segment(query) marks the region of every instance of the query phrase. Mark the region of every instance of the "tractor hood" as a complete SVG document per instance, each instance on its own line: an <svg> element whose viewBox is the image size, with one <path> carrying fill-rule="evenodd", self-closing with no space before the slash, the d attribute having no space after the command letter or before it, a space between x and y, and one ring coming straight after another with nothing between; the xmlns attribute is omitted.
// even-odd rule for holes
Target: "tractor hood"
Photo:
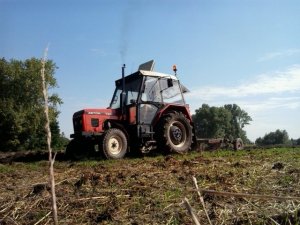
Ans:
<svg viewBox="0 0 300 225"><path fill-rule="evenodd" d="M117 116L117 110L108 108L96 108L98 109L88 108L90 109L85 109L78 111L73 114L73 118L75 118L79 116L82 116L83 114L87 115L91 115L106 116Z"/></svg>
<svg viewBox="0 0 300 225"><path fill-rule="evenodd" d="M101 108L99 109L84 109L74 113L73 118L73 123L75 134L78 133L88 133L92 134L105 132L104 131L104 125L105 121L109 119L118 120L119 118L118 111L114 109Z"/></svg>
<svg viewBox="0 0 300 225"><path fill-rule="evenodd" d="M90 115L95 115L110 116L116 116L117 112L117 110L104 108L102 109L96 108L98 109L84 109L84 113Z"/></svg>

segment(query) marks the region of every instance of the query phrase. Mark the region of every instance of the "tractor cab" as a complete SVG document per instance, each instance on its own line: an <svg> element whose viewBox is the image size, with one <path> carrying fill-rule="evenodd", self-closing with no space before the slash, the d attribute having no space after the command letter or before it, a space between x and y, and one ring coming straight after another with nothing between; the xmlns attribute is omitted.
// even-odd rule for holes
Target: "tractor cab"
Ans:
<svg viewBox="0 0 300 225"><path fill-rule="evenodd" d="M182 85L181 85L176 75L161 73L148 70L138 70L138 71L120 79L115 82L116 87L109 108L119 111L123 122L130 133L134 133L137 135L129 135L132 137L136 137L135 143L139 143L145 151L146 146L150 146L154 143L156 144L154 134L156 133L154 130L162 115L166 114L167 111L182 111L185 115L189 116L189 110L185 102L183 94L189 90ZM140 68L147 69L141 65Z"/></svg>
<svg viewBox="0 0 300 225"><path fill-rule="evenodd" d="M179 81L175 75L166 74L150 71L140 70L128 76L127 75L124 79L120 79L115 82L116 88L112 99L109 108L114 109L118 109L128 105L137 103L152 104L159 106L168 104L172 104L185 105L183 94L189 90L182 85L180 85Z"/></svg>

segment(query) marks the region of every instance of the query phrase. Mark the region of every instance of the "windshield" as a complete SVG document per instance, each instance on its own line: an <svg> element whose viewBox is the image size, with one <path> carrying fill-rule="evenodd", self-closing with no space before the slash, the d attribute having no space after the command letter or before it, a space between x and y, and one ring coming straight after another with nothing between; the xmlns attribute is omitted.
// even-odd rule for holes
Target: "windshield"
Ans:
<svg viewBox="0 0 300 225"><path fill-rule="evenodd" d="M138 93L139 95L140 86L142 79L140 76L139 78L133 79L126 79L125 82L125 93L126 95L125 100L125 104L127 105L132 104L132 100L135 101L137 101ZM117 82L115 91L109 108L114 109L120 108L120 96L122 92L122 82Z"/></svg>
<svg viewBox="0 0 300 225"><path fill-rule="evenodd" d="M173 103L184 104L184 103L179 85L179 82L176 80L171 80L171 82L170 83L170 78L164 77L150 77L150 76L146 78L144 91L142 95L142 101L158 102L169 103Z"/></svg>

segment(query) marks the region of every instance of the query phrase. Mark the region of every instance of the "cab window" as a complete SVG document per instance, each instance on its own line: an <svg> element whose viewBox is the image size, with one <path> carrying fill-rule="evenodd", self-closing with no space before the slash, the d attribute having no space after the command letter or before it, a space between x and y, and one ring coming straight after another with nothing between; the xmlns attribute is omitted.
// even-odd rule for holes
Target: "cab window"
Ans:
<svg viewBox="0 0 300 225"><path fill-rule="evenodd" d="M159 79L161 78L153 77L146 77L145 86L144 91L142 95L142 101L158 102L162 102L162 98L160 90Z"/></svg>

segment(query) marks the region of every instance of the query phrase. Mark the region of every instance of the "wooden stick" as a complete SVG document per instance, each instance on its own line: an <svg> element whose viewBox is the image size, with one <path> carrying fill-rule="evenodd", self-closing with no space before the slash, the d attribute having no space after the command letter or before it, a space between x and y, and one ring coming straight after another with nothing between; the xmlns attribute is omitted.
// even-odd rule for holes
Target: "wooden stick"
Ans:
<svg viewBox="0 0 300 225"><path fill-rule="evenodd" d="M300 197L290 197L278 196L266 195L252 194L238 193L226 192L211 190L206 190L202 189L201 192L209 195L226 196L246 198L250 198L267 199L285 200L299 200L300 202Z"/></svg>
<svg viewBox="0 0 300 225"><path fill-rule="evenodd" d="M98 196L94 197L90 197L77 199L77 201L81 201L92 200L103 199L107 199L110 197L106 196Z"/></svg>
<svg viewBox="0 0 300 225"><path fill-rule="evenodd" d="M36 225L40 223L47 217L51 214L51 211L49 212L42 218L33 225Z"/></svg>
<svg viewBox="0 0 300 225"><path fill-rule="evenodd" d="M77 201L81 201L92 200L103 199L107 199L111 197L109 196L93 196L95 197L90 197L77 199ZM116 198L127 197L127 198L131 196L127 195L115 195Z"/></svg>
<svg viewBox="0 0 300 225"><path fill-rule="evenodd" d="M54 165L56 153L53 158L52 156L51 139L50 121L49 116L48 101L48 97L47 86L45 78L45 66L47 57L48 49L48 45L44 52L44 56L42 60L41 76L42 78L42 85L44 100L44 109L46 120L45 129L47 133L47 143L49 154L49 177L51 189L52 203L52 209L54 224L58 225L57 209L56 200L55 188L54 171Z"/></svg>
<svg viewBox="0 0 300 225"><path fill-rule="evenodd" d="M203 207L208 220L210 225L212 225L212 223L206 209L204 200L202 196L198 186L196 177L193 176L192 179L193 177L193 181L197 191L200 201Z"/></svg>
<svg viewBox="0 0 300 225"><path fill-rule="evenodd" d="M196 225L200 225L200 223L191 206L187 198L185 197L184 199L184 203L188 211L188 212L192 218L194 222Z"/></svg>

